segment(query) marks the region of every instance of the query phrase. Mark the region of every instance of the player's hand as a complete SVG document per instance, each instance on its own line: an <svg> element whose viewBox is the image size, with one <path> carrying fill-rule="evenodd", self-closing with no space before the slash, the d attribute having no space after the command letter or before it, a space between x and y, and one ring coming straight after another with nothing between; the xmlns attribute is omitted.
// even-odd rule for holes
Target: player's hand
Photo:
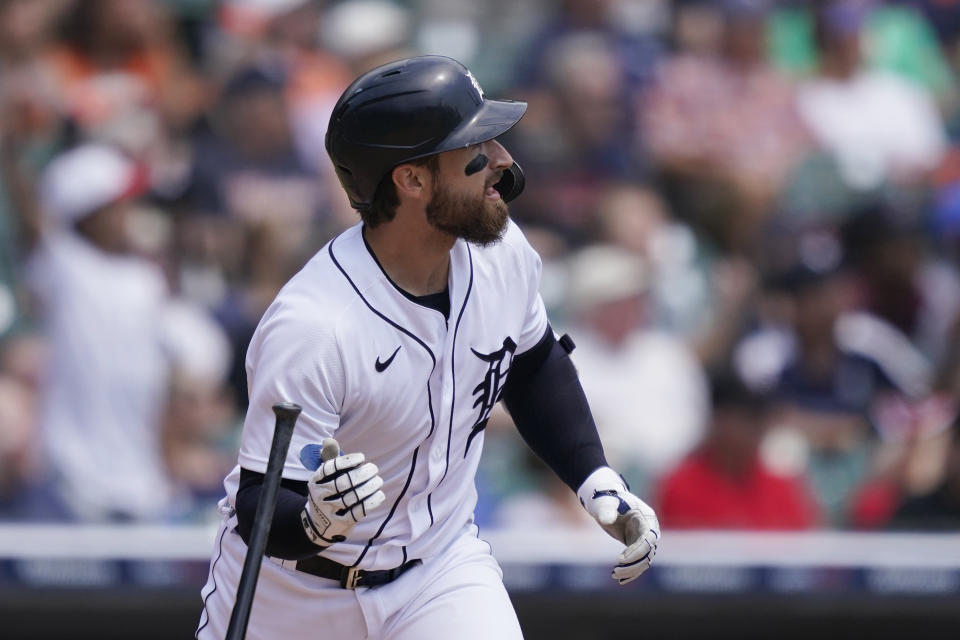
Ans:
<svg viewBox="0 0 960 640"><path fill-rule="evenodd" d="M660 537L660 526L654 510L632 493L618 474L608 467L601 467L592 473L578 489L577 494L582 505L609 535L627 546L619 556L611 577L625 584L635 579L648 569L657 551Z"/></svg>
<svg viewBox="0 0 960 640"><path fill-rule="evenodd" d="M320 464L313 476L308 482L309 496L300 518L305 531L314 544L323 547L345 540L348 533L360 519L385 501L385 495L380 489L384 483L375 464L366 461L363 453L341 455L338 443L331 438L324 440Z"/></svg>

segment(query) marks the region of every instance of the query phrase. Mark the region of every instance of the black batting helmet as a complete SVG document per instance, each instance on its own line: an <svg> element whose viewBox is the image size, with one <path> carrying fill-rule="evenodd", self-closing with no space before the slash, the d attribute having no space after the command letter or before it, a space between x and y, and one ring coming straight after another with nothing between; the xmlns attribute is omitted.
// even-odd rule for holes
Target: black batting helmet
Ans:
<svg viewBox="0 0 960 640"><path fill-rule="evenodd" d="M392 168L402 163L489 140L505 132L520 120L527 107L526 102L486 99L476 80L465 66L453 59L441 56L420 56L388 63L363 74L344 91L332 113L325 139L326 148L341 183L355 209L363 210L369 207L379 183ZM513 182L511 195L515 196L522 187L522 174L517 170L505 172Z"/></svg>

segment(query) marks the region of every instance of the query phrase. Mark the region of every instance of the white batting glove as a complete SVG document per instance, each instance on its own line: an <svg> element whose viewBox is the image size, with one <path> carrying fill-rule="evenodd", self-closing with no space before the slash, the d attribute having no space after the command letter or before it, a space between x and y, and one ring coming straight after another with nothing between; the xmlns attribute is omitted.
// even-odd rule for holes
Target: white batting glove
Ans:
<svg viewBox="0 0 960 640"><path fill-rule="evenodd" d="M577 491L578 498L585 509L610 536L627 546L618 557L612 576L622 585L635 579L648 569L656 553L660 537L660 526L654 510L639 498L630 492L621 476L609 467L601 467L594 471L583 483Z"/></svg>
<svg viewBox="0 0 960 640"><path fill-rule="evenodd" d="M324 439L320 465L308 483L309 496L301 516L301 522L307 535L314 544L323 547L345 540L348 533L361 518L385 501L385 494L380 490L383 484L376 465L366 461L363 453L340 454L340 449L336 439Z"/></svg>

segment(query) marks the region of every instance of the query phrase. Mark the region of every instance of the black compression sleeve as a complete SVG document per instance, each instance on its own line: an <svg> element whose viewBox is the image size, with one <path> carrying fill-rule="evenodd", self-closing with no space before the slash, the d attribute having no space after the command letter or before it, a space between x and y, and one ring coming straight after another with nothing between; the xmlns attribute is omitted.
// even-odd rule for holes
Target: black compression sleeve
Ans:
<svg viewBox="0 0 960 640"><path fill-rule="evenodd" d="M282 479L265 553L270 556L285 559L302 559L316 555L321 549L309 539L303 529L299 516L305 505L308 491L306 482ZM237 531L245 543L249 543L264 478L263 474L241 468L240 482L235 502L238 522Z"/></svg>
<svg viewBox="0 0 960 640"><path fill-rule="evenodd" d="M592 471L607 464L595 423L577 374L568 352L554 337L552 329L548 326L546 333L535 347L514 358L504 389L503 400L521 435L530 447L574 492Z"/></svg>

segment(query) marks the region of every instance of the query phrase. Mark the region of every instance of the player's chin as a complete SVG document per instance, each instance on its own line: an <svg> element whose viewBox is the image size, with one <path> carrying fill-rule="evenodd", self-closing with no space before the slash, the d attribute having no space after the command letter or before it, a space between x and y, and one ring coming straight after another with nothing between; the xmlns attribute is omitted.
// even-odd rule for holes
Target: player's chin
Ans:
<svg viewBox="0 0 960 640"><path fill-rule="evenodd" d="M509 210L507 204L501 199L494 199L485 203L487 206L488 218L491 224L491 228L496 229L498 235L497 239L500 239L505 231L509 214Z"/></svg>
<svg viewBox="0 0 960 640"><path fill-rule="evenodd" d="M507 226L508 214L507 206L502 200L484 201L483 218L477 220L460 234L463 239L473 244L484 247L494 245L502 239Z"/></svg>
<svg viewBox="0 0 960 640"><path fill-rule="evenodd" d="M502 199L498 192L496 198L487 198L484 202L485 208L490 216L500 224L504 224L508 215L508 206Z"/></svg>

